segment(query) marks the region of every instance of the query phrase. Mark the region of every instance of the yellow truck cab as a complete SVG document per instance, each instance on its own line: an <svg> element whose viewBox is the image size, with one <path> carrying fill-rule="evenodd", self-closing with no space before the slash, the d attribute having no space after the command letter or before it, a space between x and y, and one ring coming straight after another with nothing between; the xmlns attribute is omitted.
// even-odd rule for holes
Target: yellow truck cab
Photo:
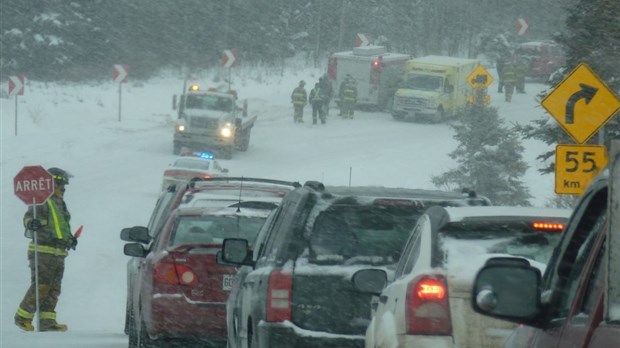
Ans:
<svg viewBox="0 0 620 348"><path fill-rule="evenodd" d="M427 120L433 122L441 122L452 116L467 104L468 97L473 93L471 86L467 83L467 78L481 62L477 60L442 56L426 56L409 60L405 66L404 72L398 89L395 94L392 110L393 117L398 120Z"/></svg>

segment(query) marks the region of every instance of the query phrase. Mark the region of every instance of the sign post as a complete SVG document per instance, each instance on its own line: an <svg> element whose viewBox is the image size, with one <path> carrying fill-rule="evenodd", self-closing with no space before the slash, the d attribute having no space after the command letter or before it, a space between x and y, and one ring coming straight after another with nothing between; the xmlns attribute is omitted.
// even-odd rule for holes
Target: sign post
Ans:
<svg viewBox="0 0 620 348"><path fill-rule="evenodd" d="M529 26L526 19L524 18L517 18L517 34L518 36L522 36L526 34L528 30Z"/></svg>
<svg viewBox="0 0 620 348"><path fill-rule="evenodd" d="M24 75L18 75L16 76L9 76L8 81L8 93L9 97L15 96L15 135L17 135L18 113L18 95L24 95Z"/></svg>
<svg viewBox="0 0 620 348"><path fill-rule="evenodd" d="M491 85L493 81L493 77L482 65L478 65L478 67L468 76L467 80L469 84L474 90L474 94L469 97L470 104L478 105L482 106L483 105L488 106L490 103L490 97L487 93L487 88Z"/></svg>
<svg viewBox="0 0 620 348"><path fill-rule="evenodd" d="M121 120L121 111L122 89L122 84L127 82L128 69L126 65L119 64L115 64L113 67L113 81L119 84L119 100L118 107L119 105L118 113L118 117L119 123Z"/></svg>
<svg viewBox="0 0 620 348"><path fill-rule="evenodd" d="M33 218L37 219L36 210L36 206L44 204L54 191L54 181L52 175L40 166L27 166L22 168L14 178L14 192L17 197L21 199L24 203L33 208ZM34 256L35 274L35 294L37 321L37 331L40 327L39 285L38 274L38 256L37 231L33 231Z"/></svg>
<svg viewBox="0 0 620 348"><path fill-rule="evenodd" d="M225 49L227 50L223 50L222 59L222 63L223 67L228 68L228 88L230 91L231 87L231 68L236 66L236 58L238 54L236 50L237 49Z"/></svg>
<svg viewBox="0 0 620 348"><path fill-rule="evenodd" d="M599 145L556 145L555 174L555 192L559 194L574 194L581 195L594 178L608 163L607 152L605 146Z"/></svg>
<svg viewBox="0 0 620 348"><path fill-rule="evenodd" d="M368 46L370 45L370 35L366 33L357 33L356 38L356 45L357 47Z"/></svg>
<svg viewBox="0 0 620 348"><path fill-rule="evenodd" d="M603 138L600 142L600 146L583 145L598 131L599 131L620 108L620 100L586 64L580 64L541 101L542 105L576 143L582 145L558 145L556 149L555 176L556 174L555 192L559 194L582 194L590 182L607 163L606 151Z"/></svg>

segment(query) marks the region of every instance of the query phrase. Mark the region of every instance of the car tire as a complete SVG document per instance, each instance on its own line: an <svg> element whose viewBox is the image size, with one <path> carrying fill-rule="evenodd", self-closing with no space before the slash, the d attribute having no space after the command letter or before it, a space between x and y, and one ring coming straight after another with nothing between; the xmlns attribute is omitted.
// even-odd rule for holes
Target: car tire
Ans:
<svg viewBox="0 0 620 348"><path fill-rule="evenodd" d="M446 115L442 106L439 106L437 110L435 115L435 119L436 123L442 123L446 121L447 119Z"/></svg>
<svg viewBox="0 0 620 348"><path fill-rule="evenodd" d="M220 153L220 157L223 159L232 159L233 147L231 144L230 146L223 147Z"/></svg>
<svg viewBox="0 0 620 348"><path fill-rule="evenodd" d="M239 150L243 152L247 151L249 147L250 139L250 132L249 130L243 133L241 143L239 147Z"/></svg>
<svg viewBox="0 0 620 348"><path fill-rule="evenodd" d="M129 338L128 341L128 347L131 348L139 348L139 344L138 333L136 329L135 324L132 320L127 323L127 329Z"/></svg>
<svg viewBox="0 0 620 348"><path fill-rule="evenodd" d="M140 321L140 325L141 325L139 334L138 339L138 343L137 347L140 348L157 348L157 346L156 341L150 338L146 329L146 325L143 319L141 317Z"/></svg>

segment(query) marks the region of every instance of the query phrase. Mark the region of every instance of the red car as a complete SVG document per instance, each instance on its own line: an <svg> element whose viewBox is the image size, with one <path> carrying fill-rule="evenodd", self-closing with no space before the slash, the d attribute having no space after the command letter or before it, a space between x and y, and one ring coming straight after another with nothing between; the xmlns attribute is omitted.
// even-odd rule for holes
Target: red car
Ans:
<svg viewBox="0 0 620 348"><path fill-rule="evenodd" d="M515 53L518 57L526 59L529 63L530 68L527 76L529 77L547 79L555 71L565 65L565 56L560 46L554 42L548 41L533 41L529 42L521 43L517 48Z"/></svg>
<svg viewBox="0 0 620 348"><path fill-rule="evenodd" d="M129 243L124 246L125 255L145 258L138 276L139 286L135 288L133 315L134 321L130 330L130 346L145 348L173 344L200 341L226 346L226 303L236 271L235 267L217 264L217 255L225 238L242 238L252 242L271 210L240 207L212 207L190 208L176 208L170 215L162 231L156 238L148 250L142 243ZM144 228L136 227L131 233L139 234L148 232Z"/></svg>

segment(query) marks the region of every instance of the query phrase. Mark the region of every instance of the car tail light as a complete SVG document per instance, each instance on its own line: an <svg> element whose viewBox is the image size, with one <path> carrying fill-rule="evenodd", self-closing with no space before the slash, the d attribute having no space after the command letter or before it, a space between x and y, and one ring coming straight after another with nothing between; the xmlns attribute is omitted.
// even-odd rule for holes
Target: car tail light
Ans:
<svg viewBox="0 0 620 348"><path fill-rule="evenodd" d="M408 334L435 335L451 335L452 331L447 287L447 283L445 277L441 275L426 275L415 278L408 286L406 304L406 324Z"/></svg>
<svg viewBox="0 0 620 348"><path fill-rule="evenodd" d="M270 274L267 301L266 320L269 322L279 322L287 320L291 320L291 307L292 285L292 274L280 271L274 271Z"/></svg>
<svg viewBox="0 0 620 348"><path fill-rule="evenodd" d="M179 265L168 259L164 259L156 264L153 269L153 279L156 283L178 285L192 286L197 284L198 280L196 274L188 267L184 265Z"/></svg>
<svg viewBox="0 0 620 348"><path fill-rule="evenodd" d="M560 232L564 229L565 225L561 223L549 222L533 222L532 225L533 229L537 230L554 231Z"/></svg>

